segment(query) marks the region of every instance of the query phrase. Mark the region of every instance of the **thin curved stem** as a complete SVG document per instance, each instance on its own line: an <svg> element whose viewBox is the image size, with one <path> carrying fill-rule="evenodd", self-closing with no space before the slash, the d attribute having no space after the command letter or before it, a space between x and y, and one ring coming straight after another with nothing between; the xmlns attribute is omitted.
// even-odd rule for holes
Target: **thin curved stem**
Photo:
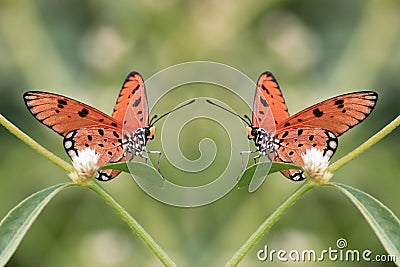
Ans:
<svg viewBox="0 0 400 267"><path fill-rule="evenodd" d="M394 130L394 129L400 125L400 116L399 114L392 122L387 125L381 130L365 142L342 158L331 164L327 171L332 173L334 172L361 154L379 141Z"/></svg>
<svg viewBox="0 0 400 267"><path fill-rule="evenodd" d="M4 116L0 114L0 124L2 125L9 131L33 149L60 167L68 172L72 172L74 170L72 166L45 148L38 143L5 118Z"/></svg>
<svg viewBox="0 0 400 267"><path fill-rule="evenodd" d="M170 259L166 252L162 249L144 229L125 209L102 188L93 180L86 184L86 186L94 191L102 197L123 219L129 226L145 243L150 249L164 265L169 267L176 266L174 262Z"/></svg>
<svg viewBox="0 0 400 267"><path fill-rule="evenodd" d="M254 247L259 240L273 225L282 215L285 211L289 209L289 207L293 205L303 194L317 185L308 180L307 180L283 203L267 218L249 238L236 252L233 257L229 260L225 266L237 266L244 257L249 251L250 249Z"/></svg>

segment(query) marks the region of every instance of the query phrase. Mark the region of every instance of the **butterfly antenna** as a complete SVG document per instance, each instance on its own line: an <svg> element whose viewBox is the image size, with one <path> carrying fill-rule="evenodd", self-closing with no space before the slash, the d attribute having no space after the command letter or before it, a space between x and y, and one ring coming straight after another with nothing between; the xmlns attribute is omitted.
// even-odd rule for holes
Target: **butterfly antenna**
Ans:
<svg viewBox="0 0 400 267"><path fill-rule="evenodd" d="M215 103L208 99L206 99L206 103L207 101L208 103L216 106L236 116L246 123L247 125L251 127L251 122L246 120L242 117L236 113L220 105ZM245 118L249 119L247 115L244 115Z"/></svg>
<svg viewBox="0 0 400 267"><path fill-rule="evenodd" d="M245 114L244 113L244 118L248 120L248 121L251 126L251 121L250 117Z"/></svg>
<svg viewBox="0 0 400 267"><path fill-rule="evenodd" d="M195 99L192 99L192 100L172 110L166 113L159 117L156 115L151 119L149 124L150 128L152 126L158 121L164 117L170 114L171 113L176 111L182 108L195 102Z"/></svg>

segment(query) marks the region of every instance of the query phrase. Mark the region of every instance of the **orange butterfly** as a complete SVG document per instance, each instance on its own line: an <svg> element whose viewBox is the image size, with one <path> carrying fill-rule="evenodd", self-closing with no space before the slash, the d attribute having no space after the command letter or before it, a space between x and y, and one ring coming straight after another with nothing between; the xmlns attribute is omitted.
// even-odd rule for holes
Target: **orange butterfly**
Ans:
<svg viewBox="0 0 400 267"><path fill-rule="evenodd" d="M64 137L64 148L70 157L78 155L78 151L88 147L94 149L100 156L98 163L100 166L108 163L121 162L132 160L135 155L147 159L143 152L159 154L159 164L161 152L146 150L146 143L154 138L155 129L154 125L159 119L180 108L194 102L193 100L163 115L153 122L157 115L149 122L149 115L146 91L142 76L136 72L131 72L124 81L113 112L112 117L88 105L64 96L45 92L31 91L26 92L23 97L29 110L36 119ZM99 170L96 179L103 181L111 180L121 172L119 170Z"/></svg>
<svg viewBox="0 0 400 267"><path fill-rule="evenodd" d="M336 96L307 108L290 117L278 83L271 72L263 72L258 79L253 105L252 120L245 116L248 121L236 114L208 100L209 103L216 105L239 117L248 125L246 129L249 139L254 141L256 149L251 151L244 151L240 154L246 154L258 152L259 154L254 157L254 161L262 156L266 156L273 161L291 163L301 166L305 165L300 154L305 154L306 150L314 147L324 152L322 153L330 158L336 151L338 144L337 137L364 120L374 108L378 98L377 93L372 91L362 91ZM283 170L282 173L291 180L298 181L305 179L302 170Z"/></svg>

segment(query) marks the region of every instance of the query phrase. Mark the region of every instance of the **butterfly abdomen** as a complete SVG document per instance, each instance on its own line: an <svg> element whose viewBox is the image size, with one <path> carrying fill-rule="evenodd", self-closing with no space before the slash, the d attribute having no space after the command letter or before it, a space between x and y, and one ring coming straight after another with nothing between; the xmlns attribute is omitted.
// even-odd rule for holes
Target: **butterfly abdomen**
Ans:
<svg viewBox="0 0 400 267"><path fill-rule="evenodd" d="M124 152L127 158L130 158L136 156L144 157L143 154L146 150L147 139L146 134L149 130L145 128L138 128L136 131L131 134L126 134L124 135L123 146Z"/></svg>

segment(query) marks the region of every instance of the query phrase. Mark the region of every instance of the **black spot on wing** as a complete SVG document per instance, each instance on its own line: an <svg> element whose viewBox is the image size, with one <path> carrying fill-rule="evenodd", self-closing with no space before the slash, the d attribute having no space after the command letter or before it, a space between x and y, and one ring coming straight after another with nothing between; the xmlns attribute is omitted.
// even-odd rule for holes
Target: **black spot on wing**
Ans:
<svg viewBox="0 0 400 267"><path fill-rule="evenodd" d="M319 108L317 108L313 110L313 113L315 117L320 117L324 114L323 113Z"/></svg>
<svg viewBox="0 0 400 267"><path fill-rule="evenodd" d="M60 99L56 102L58 102L58 104L63 105L67 105L67 101L63 100L64 99Z"/></svg>
<svg viewBox="0 0 400 267"><path fill-rule="evenodd" d="M82 108L82 110L78 112L78 115L81 117L86 117L89 113L89 112L86 108Z"/></svg>
<svg viewBox="0 0 400 267"><path fill-rule="evenodd" d="M263 85L265 84L262 84L262 88L265 92L266 91L267 94L270 94L269 90Z"/></svg>
<svg viewBox="0 0 400 267"><path fill-rule="evenodd" d="M337 100L333 103L336 105L342 105L344 102L344 100L342 99L338 100Z"/></svg>
<svg viewBox="0 0 400 267"><path fill-rule="evenodd" d="M141 100L141 96L133 102L132 106L135 107L136 107L140 104Z"/></svg>
<svg viewBox="0 0 400 267"><path fill-rule="evenodd" d="M269 106L267 101L262 97L260 95L260 100L261 104L265 107L268 107Z"/></svg>

